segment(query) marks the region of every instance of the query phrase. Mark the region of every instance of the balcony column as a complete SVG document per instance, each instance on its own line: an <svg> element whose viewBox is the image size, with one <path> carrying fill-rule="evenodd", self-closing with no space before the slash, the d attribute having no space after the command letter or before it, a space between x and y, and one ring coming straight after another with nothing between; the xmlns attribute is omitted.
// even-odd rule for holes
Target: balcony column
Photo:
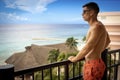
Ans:
<svg viewBox="0 0 120 80"><path fill-rule="evenodd" d="M106 66L106 67L102 80L107 80L107 57L108 49L105 49L102 53L102 59L104 62Z"/></svg>
<svg viewBox="0 0 120 80"><path fill-rule="evenodd" d="M6 65L4 65L0 66L0 80L14 80L14 66L10 64Z"/></svg>

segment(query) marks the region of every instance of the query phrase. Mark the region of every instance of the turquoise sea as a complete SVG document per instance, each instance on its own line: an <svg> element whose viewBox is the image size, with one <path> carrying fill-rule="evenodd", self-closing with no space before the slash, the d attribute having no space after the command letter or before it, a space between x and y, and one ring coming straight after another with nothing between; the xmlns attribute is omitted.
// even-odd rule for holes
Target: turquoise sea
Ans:
<svg viewBox="0 0 120 80"><path fill-rule="evenodd" d="M19 24L15 25L11 24L7 25L9 24L3 25L1 23L0 28L0 64L1 66L8 57L9 57L13 54L17 52L21 52L24 51L26 46L30 46L32 44L42 45L53 44L60 43L64 43L67 38L72 37L73 37L79 40L83 40L82 39L86 34L88 29L88 25L86 24L23 24L17 25Z"/></svg>

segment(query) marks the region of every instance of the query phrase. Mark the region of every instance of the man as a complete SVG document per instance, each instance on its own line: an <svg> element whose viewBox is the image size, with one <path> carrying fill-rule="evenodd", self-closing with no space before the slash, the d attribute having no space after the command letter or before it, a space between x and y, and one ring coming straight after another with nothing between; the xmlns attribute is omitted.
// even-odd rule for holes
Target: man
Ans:
<svg viewBox="0 0 120 80"><path fill-rule="evenodd" d="M93 2L92 2L85 4L83 7L83 13L82 15L84 20L88 22L90 27L86 38L86 43L85 45L79 53L75 56L71 56L67 59L71 61L71 62L75 62L83 58L85 58L85 63L83 69L84 67L83 72L83 76L84 80L101 80L101 79L103 76L105 68L105 65L101 58L101 54L106 48L109 45L110 41L109 36L106 30L104 25L99 21L97 20L97 16L99 12L99 8L97 4Z"/></svg>

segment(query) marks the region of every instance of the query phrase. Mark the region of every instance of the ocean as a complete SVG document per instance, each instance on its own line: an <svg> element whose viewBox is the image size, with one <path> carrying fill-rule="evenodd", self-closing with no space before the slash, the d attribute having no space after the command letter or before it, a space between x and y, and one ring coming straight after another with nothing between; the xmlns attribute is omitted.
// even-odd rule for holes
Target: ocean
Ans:
<svg viewBox="0 0 120 80"><path fill-rule="evenodd" d="M3 25L2 23L0 26L0 65L4 64L4 61L8 58L13 54L17 52L21 52L25 51L25 47L28 46L32 45L30 44L42 45L55 44L59 43L63 43L65 42L67 38L71 37L75 37L73 38L80 40L79 45L82 44L81 42L83 38L87 33L88 29L88 25L86 24L19 24L21 25L15 24L14 25L12 24L7 25L9 24Z"/></svg>

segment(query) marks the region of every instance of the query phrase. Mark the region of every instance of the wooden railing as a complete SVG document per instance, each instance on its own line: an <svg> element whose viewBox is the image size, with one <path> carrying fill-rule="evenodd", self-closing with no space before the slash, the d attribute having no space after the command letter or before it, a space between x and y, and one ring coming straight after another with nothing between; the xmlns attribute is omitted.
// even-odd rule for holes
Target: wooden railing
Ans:
<svg viewBox="0 0 120 80"><path fill-rule="evenodd" d="M14 66L12 65L1 66L0 69L0 80L19 80L17 79L22 80L82 80L82 71L83 61L85 60L81 60L75 63L71 63L70 61L66 60L65 61L53 63L51 64L44 65L37 67L32 68L18 71L14 72ZM106 52L108 51L106 50L102 53L102 57L107 67L102 80L117 80L118 76L116 75L118 75L118 71L120 64L120 49L116 50L114 50Z"/></svg>

